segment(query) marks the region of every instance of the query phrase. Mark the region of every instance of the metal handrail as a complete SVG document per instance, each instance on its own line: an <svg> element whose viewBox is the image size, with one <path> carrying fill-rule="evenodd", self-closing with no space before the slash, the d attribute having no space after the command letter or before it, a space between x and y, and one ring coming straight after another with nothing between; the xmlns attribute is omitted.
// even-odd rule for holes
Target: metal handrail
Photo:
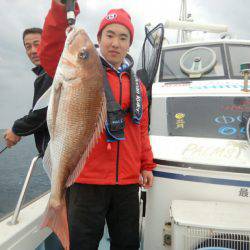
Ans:
<svg viewBox="0 0 250 250"><path fill-rule="evenodd" d="M9 223L10 225L14 225L18 224L18 217L20 212L24 197L29 181L32 173L37 161L40 157L40 155L34 157L31 162L27 175L20 194L19 197L14 213L10 222Z"/></svg>
<svg viewBox="0 0 250 250"><path fill-rule="evenodd" d="M247 121L246 128L246 133L248 142L250 145L250 116Z"/></svg>
<svg viewBox="0 0 250 250"><path fill-rule="evenodd" d="M139 236L140 246L140 250L143 250L144 248L143 242L144 240L144 221L146 214L146 200L147 190L143 188L140 188L139 197L140 214L139 229Z"/></svg>

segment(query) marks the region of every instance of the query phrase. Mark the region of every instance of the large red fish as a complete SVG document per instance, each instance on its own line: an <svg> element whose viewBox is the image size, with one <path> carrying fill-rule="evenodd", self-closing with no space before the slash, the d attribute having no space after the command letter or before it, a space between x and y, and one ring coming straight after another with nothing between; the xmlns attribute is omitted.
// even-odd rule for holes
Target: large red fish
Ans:
<svg viewBox="0 0 250 250"><path fill-rule="evenodd" d="M87 157L98 139L104 127L104 123L106 119L106 102L103 84L103 69L98 55L94 46L86 33L83 29L74 29L68 35L65 44L64 50L58 65L52 86L47 116L47 122L51 138L43 159L46 170L51 179L51 193L42 227L49 227L57 234L65 249L69 249L69 236L65 195L66 188L72 184L82 170Z"/></svg>

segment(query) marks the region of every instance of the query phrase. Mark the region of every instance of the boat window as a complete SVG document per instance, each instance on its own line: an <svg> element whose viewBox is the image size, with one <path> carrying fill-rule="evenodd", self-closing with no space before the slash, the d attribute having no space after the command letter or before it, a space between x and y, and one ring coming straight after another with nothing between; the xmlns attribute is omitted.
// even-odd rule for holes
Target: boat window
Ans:
<svg viewBox="0 0 250 250"><path fill-rule="evenodd" d="M171 49L167 49L163 50L161 59L160 72L159 82L178 81L202 80L224 78L228 75L227 74L226 65L224 64L225 60L224 50L222 45L209 45L207 46L202 46L178 48ZM196 74L198 71L192 69L200 68L200 74ZM194 75L193 71L197 71ZM199 57L199 62L196 61ZM201 70L204 68L207 70ZM201 53L199 56L199 51Z"/></svg>
<svg viewBox="0 0 250 250"><path fill-rule="evenodd" d="M231 45L227 45L227 51L229 62L229 64L230 74L232 78L238 78L242 79L242 76L240 72L240 64L248 62L249 64L250 60L250 45L229 44Z"/></svg>

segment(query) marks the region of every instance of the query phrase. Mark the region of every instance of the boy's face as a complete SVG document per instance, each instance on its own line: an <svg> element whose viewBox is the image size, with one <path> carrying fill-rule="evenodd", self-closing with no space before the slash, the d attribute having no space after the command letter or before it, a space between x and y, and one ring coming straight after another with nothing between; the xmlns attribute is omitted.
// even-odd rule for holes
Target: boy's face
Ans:
<svg viewBox="0 0 250 250"><path fill-rule="evenodd" d="M39 33L29 33L31 34L27 34L24 38L24 44L26 52L26 53L33 64L37 66L40 65L40 60L37 53L37 49L41 41L41 34Z"/></svg>
<svg viewBox="0 0 250 250"><path fill-rule="evenodd" d="M122 63L129 49L130 45L130 33L128 29L124 26L119 24L113 24L107 25L102 31L101 35L98 38L99 45L100 47L100 51L107 61L117 69L119 68L119 67Z"/></svg>

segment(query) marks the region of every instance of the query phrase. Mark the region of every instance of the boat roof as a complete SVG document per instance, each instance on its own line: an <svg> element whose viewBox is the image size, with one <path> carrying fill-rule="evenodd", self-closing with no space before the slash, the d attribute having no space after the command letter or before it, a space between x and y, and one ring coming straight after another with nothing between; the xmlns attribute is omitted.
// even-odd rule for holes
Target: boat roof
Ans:
<svg viewBox="0 0 250 250"><path fill-rule="evenodd" d="M215 40L209 40L203 41L185 42L187 43L164 44L163 49L162 47L163 51L165 49L173 48L184 47L197 46L217 44L235 44L250 45L250 40L232 39L224 39L218 40L219 39Z"/></svg>

